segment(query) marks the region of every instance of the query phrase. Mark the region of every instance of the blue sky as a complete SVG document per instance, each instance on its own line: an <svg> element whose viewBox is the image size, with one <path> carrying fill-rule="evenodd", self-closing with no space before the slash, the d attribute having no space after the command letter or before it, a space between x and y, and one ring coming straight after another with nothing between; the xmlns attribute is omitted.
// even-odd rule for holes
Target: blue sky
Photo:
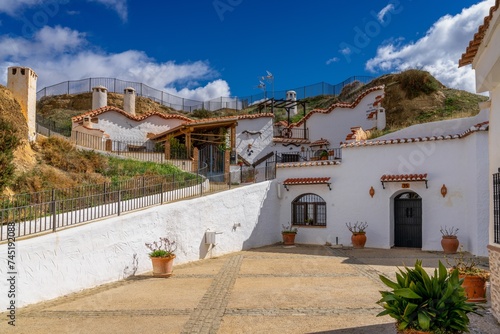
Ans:
<svg viewBox="0 0 500 334"><path fill-rule="evenodd" d="M324 81L335 85L353 75L377 76L410 68L426 69L449 87L474 91L474 73L470 66L458 69L458 60L495 0L432 0L337 1L315 0L304 1L224 0L185 0L181 1L121 0L0 0L0 84L6 84L6 67L17 65L31 67L38 73L38 89L61 82L91 77L110 77L141 82L176 95L199 100L205 100L221 96L246 96L260 93L259 78L270 72L274 80L264 81L267 91L289 89Z"/></svg>

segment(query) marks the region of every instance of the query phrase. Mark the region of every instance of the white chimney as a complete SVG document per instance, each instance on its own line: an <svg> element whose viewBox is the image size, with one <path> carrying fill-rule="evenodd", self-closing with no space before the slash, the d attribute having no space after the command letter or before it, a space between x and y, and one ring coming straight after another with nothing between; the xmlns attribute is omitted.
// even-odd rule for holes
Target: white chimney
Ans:
<svg viewBox="0 0 500 334"><path fill-rule="evenodd" d="M286 100L289 101L294 101L294 103L297 99L296 98L296 92L292 90L286 92ZM296 115L297 113L297 106L296 104L291 108L290 109L290 114L292 115Z"/></svg>
<svg viewBox="0 0 500 334"><path fill-rule="evenodd" d="M21 107L22 112L27 122L28 128L28 140L31 142L35 141L36 137L36 94L37 74L31 69L27 67L8 67L8 73L7 88L12 92L15 99L17 100Z"/></svg>
<svg viewBox="0 0 500 334"><path fill-rule="evenodd" d="M379 106L377 110L377 130L384 130L386 127L386 117L385 108Z"/></svg>
<svg viewBox="0 0 500 334"><path fill-rule="evenodd" d="M124 89L124 111L132 115L135 115L135 98L136 94L135 93L135 89L131 87L128 87Z"/></svg>
<svg viewBox="0 0 500 334"><path fill-rule="evenodd" d="M97 86L92 88L92 110L94 110L107 106L107 88L103 86Z"/></svg>
<svg viewBox="0 0 500 334"><path fill-rule="evenodd" d="M92 129L93 127L91 120L91 117L89 116L84 116L83 121L83 126L88 128Z"/></svg>

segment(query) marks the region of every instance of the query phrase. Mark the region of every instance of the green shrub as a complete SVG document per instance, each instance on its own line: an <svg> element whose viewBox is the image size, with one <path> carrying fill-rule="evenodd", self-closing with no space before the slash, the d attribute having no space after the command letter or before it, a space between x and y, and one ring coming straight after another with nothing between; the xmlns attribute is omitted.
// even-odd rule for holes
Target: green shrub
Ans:
<svg viewBox="0 0 500 334"><path fill-rule="evenodd" d="M468 332L469 319L466 313L475 312L478 308L477 304L466 302L467 298L461 285L462 281L457 270L453 270L450 274L443 264L439 261L439 268L434 270L434 275L430 277L422 267L422 260L417 260L414 268L399 269L399 273L396 274L396 281L392 281L383 276L379 276L382 282L393 290L389 291L381 291L382 298L377 303L386 309L376 316L388 315L396 319L398 330L412 329L416 330L429 331L433 333L455 333Z"/></svg>
<svg viewBox="0 0 500 334"><path fill-rule="evenodd" d="M429 72L413 69L407 70L401 73L399 77L399 82L401 87L405 92L408 98L412 99L422 94L430 94L438 90L440 86L440 83L428 73Z"/></svg>
<svg viewBox="0 0 500 334"><path fill-rule="evenodd" d="M17 135L17 132L11 123L0 119L0 170L2 171L0 174L0 192L7 186L11 184L15 170L15 166L13 164L14 152L21 142Z"/></svg>

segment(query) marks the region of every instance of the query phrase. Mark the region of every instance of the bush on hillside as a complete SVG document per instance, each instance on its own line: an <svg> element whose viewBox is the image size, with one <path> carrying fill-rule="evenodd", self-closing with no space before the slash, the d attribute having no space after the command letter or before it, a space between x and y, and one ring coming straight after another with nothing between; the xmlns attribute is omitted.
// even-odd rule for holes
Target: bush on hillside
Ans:
<svg viewBox="0 0 500 334"><path fill-rule="evenodd" d="M0 170L2 171L0 174L0 191L1 191L12 182L13 176L15 171L15 167L13 164L14 152L21 142L17 135L17 132L11 123L4 120L0 119Z"/></svg>
<svg viewBox="0 0 500 334"><path fill-rule="evenodd" d="M431 76L428 72L414 69L410 69L400 73L399 78L400 87L405 91L407 97L410 99L417 97L422 94L430 94L436 91L440 88L441 84L435 78Z"/></svg>

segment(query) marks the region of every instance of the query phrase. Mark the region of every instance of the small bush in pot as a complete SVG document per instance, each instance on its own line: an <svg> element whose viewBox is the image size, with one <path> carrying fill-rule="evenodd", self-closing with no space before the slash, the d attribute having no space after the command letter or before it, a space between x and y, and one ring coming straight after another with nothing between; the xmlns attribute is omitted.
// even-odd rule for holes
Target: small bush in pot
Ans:
<svg viewBox="0 0 500 334"><path fill-rule="evenodd" d="M352 222L346 223L346 225L348 229L352 234L351 239L352 245L353 243L353 248L364 248L367 239L366 237L366 233L365 231L368 226L367 222L359 222L359 221L354 224L350 224Z"/></svg>
<svg viewBox="0 0 500 334"><path fill-rule="evenodd" d="M459 241L457 237L457 234L459 229L454 227L453 226L449 228L447 226L443 227L441 227L440 231L442 235L442 238L441 243L444 253L448 254L452 254L456 253L459 246Z"/></svg>
<svg viewBox="0 0 500 334"><path fill-rule="evenodd" d="M468 332L469 319L467 314L472 312L477 314L478 304L466 302L465 293L460 281L458 270L448 271L440 261L438 269L434 269L434 275L429 276L422 266L422 260L416 260L415 267L400 269L396 276L396 282L381 275L380 278L385 285L392 289L391 291L381 291L382 298L377 303L385 309L376 316L388 315L395 319L397 328L400 333L415 331L421 331L439 334Z"/></svg>
<svg viewBox="0 0 500 334"><path fill-rule="evenodd" d="M158 277L168 277L172 275L173 261L176 256L175 253L177 246L176 242L171 240L166 237L160 237L159 241L155 241L151 243L145 243L146 247L151 251L149 254L153 267L153 276Z"/></svg>
<svg viewBox="0 0 500 334"><path fill-rule="evenodd" d="M284 226L286 225L282 225L282 232L283 244L289 246L294 245L295 237L298 231L298 229L290 225Z"/></svg>
<svg viewBox="0 0 500 334"><path fill-rule="evenodd" d="M483 303L487 301L486 294L486 283L490 277L490 273L488 270L479 268L477 259L473 257L466 258L465 253L461 247L457 257L453 258L454 263L451 265L449 258L446 258L447 265L451 267L450 271L457 270L461 279L463 280L462 285L465 290L465 293L468 301L475 302L479 302Z"/></svg>

